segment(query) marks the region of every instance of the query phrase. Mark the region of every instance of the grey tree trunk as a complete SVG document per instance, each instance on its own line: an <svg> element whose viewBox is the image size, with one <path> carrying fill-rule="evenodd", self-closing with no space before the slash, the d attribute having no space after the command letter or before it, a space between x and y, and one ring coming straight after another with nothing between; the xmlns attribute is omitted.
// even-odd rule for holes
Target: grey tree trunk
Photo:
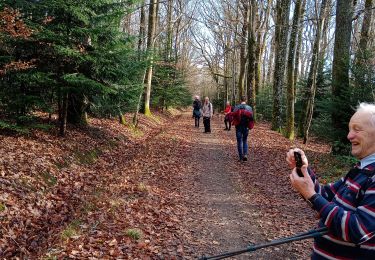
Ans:
<svg viewBox="0 0 375 260"><path fill-rule="evenodd" d="M248 53L248 60L247 83L247 95L249 103L252 107L255 115L256 107L256 89L255 84L257 69L256 71L257 66L256 57L256 45L257 45L255 37L256 10L256 5L255 0L250 0L249 16L248 39L248 45L247 49Z"/></svg>
<svg viewBox="0 0 375 260"><path fill-rule="evenodd" d="M144 114L150 116L151 114L150 107L151 89L153 70L153 58L154 54L152 53L154 48L154 38L156 29L157 17L157 10L158 0L150 0L149 11L148 33L147 40L147 49L149 61L149 66L146 75L146 83L145 104L145 109Z"/></svg>
<svg viewBox="0 0 375 260"><path fill-rule="evenodd" d="M272 129L281 132L282 122L281 114L282 110L282 92L284 83L286 62L287 46L287 41L289 28L288 25L290 5L291 0L278 0L276 5L277 19L275 30L275 68L274 72L273 93L273 102L272 125Z"/></svg>
<svg viewBox="0 0 375 260"><path fill-rule="evenodd" d="M350 47L352 24L352 20L353 10L351 1L336 1L336 25L334 47L334 51L332 71L332 90L333 102L332 121L335 133L337 143L345 144L347 141L346 137L347 133L347 125L352 114L351 107L349 103L349 95L350 91L349 80L350 56ZM342 153L344 148L341 144L333 148L334 153Z"/></svg>
<svg viewBox="0 0 375 260"><path fill-rule="evenodd" d="M296 82L294 81L294 77L296 57L296 46L298 31L300 24L302 9L303 8L302 4L302 0L297 0L295 6L292 26L291 31L288 60L287 79L287 99L286 120L287 124L286 125L285 137L286 137L292 140L294 139L294 125L295 117L294 112L295 90L295 86Z"/></svg>
<svg viewBox="0 0 375 260"><path fill-rule="evenodd" d="M138 59L140 62L141 58L141 54L143 50L145 35L146 22L145 15L145 7L144 9L145 4L145 0L141 1L140 18L139 36L138 45ZM142 100L142 97L145 92L145 89L142 89L139 95L137 106L133 118L133 125L137 127L138 121L138 115L140 108ZM144 71L141 83L143 84L145 80L145 72Z"/></svg>
<svg viewBox="0 0 375 260"><path fill-rule="evenodd" d="M321 36L323 25L327 15L327 0L322 0L320 12L319 16L317 19L317 26L316 35L313 48L312 57L309 74L306 87L306 92L305 101L303 109L303 113L301 113L301 119L300 123L304 122L298 127L303 130L303 137L304 139L303 144L307 143L309 134L314 107L315 100L317 72L319 59L320 50L320 46Z"/></svg>
<svg viewBox="0 0 375 260"><path fill-rule="evenodd" d="M241 34L240 47L240 64L238 88L240 97L245 95L245 80L246 64L247 60L246 49L246 41L248 32L249 18L249 5L246 0L242 0L243 10L243 22Z"/></svg>

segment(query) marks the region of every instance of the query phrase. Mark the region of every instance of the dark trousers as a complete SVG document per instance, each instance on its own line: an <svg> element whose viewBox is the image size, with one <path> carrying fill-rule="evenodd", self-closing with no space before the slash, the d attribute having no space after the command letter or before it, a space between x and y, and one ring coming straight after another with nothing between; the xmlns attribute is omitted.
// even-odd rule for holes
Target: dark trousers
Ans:
<svg viewBox="0 0 375 260"><path fill-rule="evenodd" d="M230 120L224 119L225 127L225 129L230 130L231 128L231 121Z"/></svg>
<svg viewBox="0 0 375 260"><path fill-rule="evenodd" d="M199 127L200 119L200 117L194 117L195 119L195 127Z"/></svg>
<svg viewBox="0 0 375 260"><path fill-rule="evenodd" d="M211 132L210 123L210 117L203 117L204 129L206 130L203 132Z"/></svg>

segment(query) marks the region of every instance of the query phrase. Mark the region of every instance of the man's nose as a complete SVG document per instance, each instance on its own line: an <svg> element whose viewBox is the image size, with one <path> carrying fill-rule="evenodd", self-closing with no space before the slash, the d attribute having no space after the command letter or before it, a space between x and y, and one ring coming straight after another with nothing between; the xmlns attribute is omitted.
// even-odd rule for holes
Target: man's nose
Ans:
<svg viewBox="0 0 375 260"><path fill-rule="evenodd" d="M349 131L347 137L348 140L350 140L354 138L354 133L351 131Z"/></svg>

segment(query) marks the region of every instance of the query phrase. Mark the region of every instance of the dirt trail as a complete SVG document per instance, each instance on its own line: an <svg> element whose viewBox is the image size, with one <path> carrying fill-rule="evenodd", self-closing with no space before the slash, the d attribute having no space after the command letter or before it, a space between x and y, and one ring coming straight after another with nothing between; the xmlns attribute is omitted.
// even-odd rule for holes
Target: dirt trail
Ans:
<svg viewBox="0 0 375 260"><path fill-rule="evenodd" d="M184 173L184 192L188 202L189 211L185 224L190 231L192 237L191 241L184 241L195 246L196 257L213 255L228 251L246 248L251 243L257 244L298 233L313 228L315 224L314 214L292 190L288 181L288 170L284 159L286 150L292 145L289 140L274 132L270 131L268 125L257 124L256 128L249 135L249 162L238 162L235 138L235 129L228 131L223 130L224 125L220 116L214 117L212 124L212 134L203 133L203 125L200 129L194 128L190 113L183 116L171 129L175 134L190 138L191 146L190 153L191 157L183 160L191 161L189 169ZM267 248L238 256L231 259L304 259L308 258L312 241L307 241ZM173 130L174 126L181 130Z"/></svg>
<svg viewBox="0 0 375 260"><path fill-rule="evenodd" d="M199 209L197 213L198 219L201 219L199 225L205 226L203 230L198 228L197 233L209 240L218 249L222 251L232 250L236 248L242 248L248 245L249 239L255 236L259 236L259 232L251 221L245 221L252 218L253 210L249 199L245 193L241 192L238 182L231 173L232 172L231 165L236 160L230 151L233 145L232 139L234 134L234 128L229 132L224 132L221 127L215 120L211 134L195 133L197 138L196 142L200 145L194 148L192 154L192 159L198 163L195 166L197 171L194 177L194 189L191 196L194 196L196 201L200 201ZM210 253L216 252L211 249Z"/></svg>

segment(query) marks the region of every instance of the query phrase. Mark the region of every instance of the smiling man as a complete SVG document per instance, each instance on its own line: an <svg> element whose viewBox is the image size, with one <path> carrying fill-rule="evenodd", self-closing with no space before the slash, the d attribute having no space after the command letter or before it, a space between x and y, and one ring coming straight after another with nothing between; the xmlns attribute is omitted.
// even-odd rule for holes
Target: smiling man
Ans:
<svg viewBox="0 0 375 260"><path fill-rule="evenodd" d="M329 229L329 234L316 238L313 249L312 259L375 259L375 179L374 175L375 171L375 104L361 103L358 107L356 112L352 117L349 123L349 132L347 137L351 144L352 155L361 161L343 177L339 181L323 186L319 184L315 175L308 167L308 161L303 151L299 149L291 149L287 154L287 161L289 165L293 169L290 175L291 184L305 199L312 208L318 212L320 220L319 226L325 226ZM294 153L295 151L300 153L304 164L301 169L303 174L303 178L298 176L295 166Z"/></svg>

